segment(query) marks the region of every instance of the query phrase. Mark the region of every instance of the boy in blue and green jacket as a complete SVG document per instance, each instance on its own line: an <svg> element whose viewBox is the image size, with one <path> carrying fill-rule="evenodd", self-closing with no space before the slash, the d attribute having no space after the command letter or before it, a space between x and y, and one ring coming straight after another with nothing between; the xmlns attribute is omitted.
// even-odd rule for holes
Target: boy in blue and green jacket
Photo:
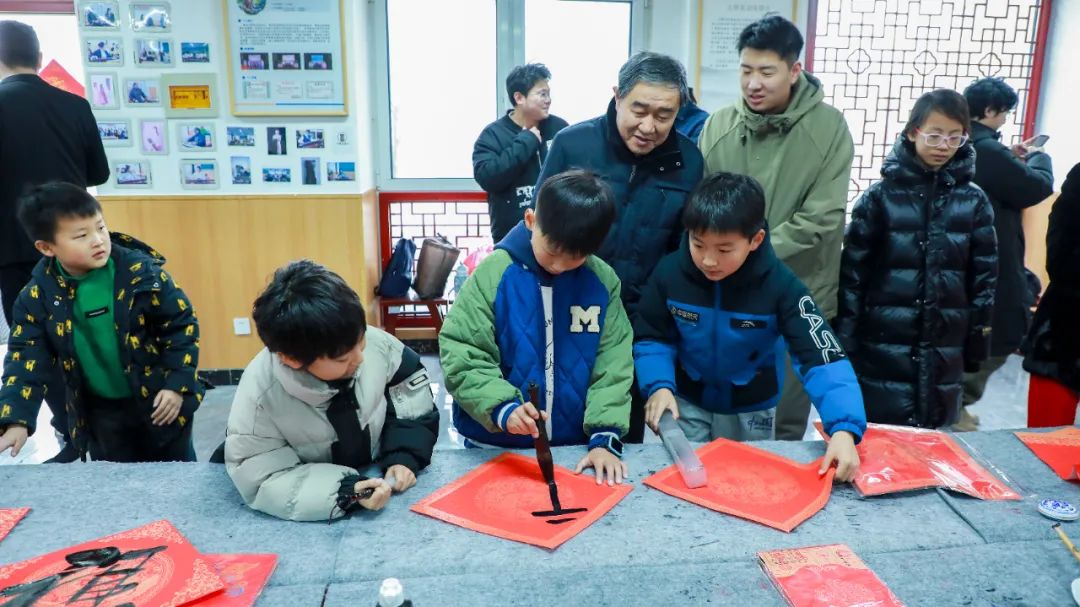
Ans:
<svg viewBox="0 0 1080 607"><path fill-rule="evenodd" d="M775 410L783 383L785 350L790 352L797 374L822 417L824 429L831 439L820 473L835 462L838 480L851 481L859 462L855 447L867 425L862 397L851 363L807 290L799 280L776 256L766 234L764 190L752 177L721 172L705 178L690 196L682 218L688 232L679 250L662 259L644 289L634 317L634 357L640 389L647 398L645 420L655 430L663 412L670 409L691 441L706 441L721 437L737 440L767 440L773 437Z"/></svg>
<svg viewBox="0 0 1080 607"><path fill-rule="evenodd" d="M536 205L469 277L451 310L438 339L447 388L454 398L453 420L468 446L529 448L538 434L536 423L544 423L552 445L588 444L589 452L577 465L577 472L593 466L598 484L606 477L609 484L620 482L628 470L621 460L621 438L628 429L633 368L631 327L620 298L620 282L612 269L593 254L604 239L617 211L610 187L592 173L571 170L546 179L536 197ZM528 402L529 383L539 385L539 403Z"/></svg>

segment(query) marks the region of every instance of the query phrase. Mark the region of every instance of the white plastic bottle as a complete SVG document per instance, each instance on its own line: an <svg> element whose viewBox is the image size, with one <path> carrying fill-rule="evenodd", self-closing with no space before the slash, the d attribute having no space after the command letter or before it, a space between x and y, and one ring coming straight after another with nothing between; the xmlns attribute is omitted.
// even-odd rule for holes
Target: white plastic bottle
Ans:
<svg viewBox="0 0 1080 607"><path fill-rule="evenodd" d="M400 581L396 578L387 578L382 583L379 592L379 597L377 607L412 607L412 602L405 599L403 587Z"/></svg>

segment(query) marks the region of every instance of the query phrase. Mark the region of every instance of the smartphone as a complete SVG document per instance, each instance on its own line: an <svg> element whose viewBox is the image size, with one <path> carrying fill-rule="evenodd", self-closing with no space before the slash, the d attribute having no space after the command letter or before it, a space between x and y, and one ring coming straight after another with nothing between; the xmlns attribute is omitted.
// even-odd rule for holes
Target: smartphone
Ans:
<svg viewBox="0 0 1080 607"><path fill-rule="evenodd" d="M1049 135L1044 134L1040 134L1028 140L1023 142L1023 145L1030 147L1034 147L1038 148L1044 146L1050 137Z"/></svg>

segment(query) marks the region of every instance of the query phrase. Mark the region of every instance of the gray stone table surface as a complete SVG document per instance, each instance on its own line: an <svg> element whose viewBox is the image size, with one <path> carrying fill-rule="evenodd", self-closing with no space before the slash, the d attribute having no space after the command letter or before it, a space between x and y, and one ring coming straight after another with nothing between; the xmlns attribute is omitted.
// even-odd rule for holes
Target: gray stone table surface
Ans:
<svg viewBox="0 0 1080 607"><path fill-rule="evenodd" d="M1009 432L962 434L962 443L1000 472L1023 496L1021 501L985 502L935 489L864 499L849 485L836 485L826 507L789 534L708 510L645 487L641 480L670 463L660 445L627 446L632 492L594 525L553 551L487 536L407 511L410 505L496 455L486 450L439 451L414 488L392 500L384 512L360 514L332 524L283 522L245 508L220 464L107 464L0 466L0 507L30 506L33 510L0 545L0 566L160 519L169 519L201 551L213 553L268 552L279 554L279 564L258 605L374 605L380 580L398 576L417 605L661 604L784 605L754 557L757 551L846 542L908 605L1069 605L1068 585L1080 569L1034 507L1041 497L1058 496L1080 502L1077 485L1060 480ZM756 445L802 463L824 454L822 442L763 442ZM585 449L571 447L554 449L556 464L572 468ZM1070 523L1065 530L1080 541L1080 523Z"/></svg>

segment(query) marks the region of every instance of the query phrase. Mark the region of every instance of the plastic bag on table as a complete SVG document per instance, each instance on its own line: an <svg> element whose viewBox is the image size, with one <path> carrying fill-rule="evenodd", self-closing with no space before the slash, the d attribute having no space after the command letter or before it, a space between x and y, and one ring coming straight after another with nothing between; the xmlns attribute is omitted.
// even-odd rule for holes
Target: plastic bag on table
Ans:
<svg viewBox="0 0 1080 607"><path fill-rule="evenodd" d="M949 434L935 430L870 423L857 449L860 459L860 465L853 483L862 495L869 496L937 487L945 488L985 500L1018 500L1022 497L977 461L974 456L961 448ZM828 440L820 422L814 422L818 432Z"/></svg>
<svg viewBox="0 0 1080 607"><path fill-rule="evenodd" d="M494 245L487 245L485 246L476 248L466 256L462 263L465 267L469 275L472 275L478 265L489 255L494 251Z"/></svg>

